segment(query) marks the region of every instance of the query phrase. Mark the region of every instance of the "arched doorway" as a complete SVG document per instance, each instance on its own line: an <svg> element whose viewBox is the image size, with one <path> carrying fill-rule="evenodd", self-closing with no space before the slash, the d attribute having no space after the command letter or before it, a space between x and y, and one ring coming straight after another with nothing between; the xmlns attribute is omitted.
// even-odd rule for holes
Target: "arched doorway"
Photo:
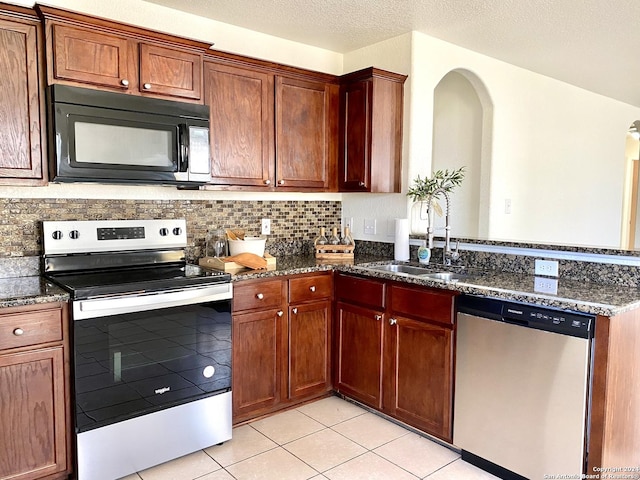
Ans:
<svg viewBox="0 0 640 480"><path fill-rule="evenodd" d="M451 200L451 235L460 238L488 238L490 231L489 217L491 166L491 149L493 106L489 95L482 81L473 73L467 70L459 69L447 73L434 89L432 171L443 169L453 170L462 166L466 166L466 174L462 185L454 191ZM444 219L436 218L434 224L437 234L444 226Z"/></svg>

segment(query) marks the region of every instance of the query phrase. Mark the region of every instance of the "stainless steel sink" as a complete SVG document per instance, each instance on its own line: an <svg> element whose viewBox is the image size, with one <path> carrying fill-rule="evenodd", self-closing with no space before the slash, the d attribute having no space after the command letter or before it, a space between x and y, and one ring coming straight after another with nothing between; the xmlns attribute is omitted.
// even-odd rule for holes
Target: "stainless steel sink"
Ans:
<svg viewBox="0 0 640 480"><path fill-rule="evenodd" d="M434 271L433 268L422 267L402 264L387 264L385 265L378 265L367 267L366 268L373 270L395 273L419 276L425 278L449 282L454 282L463 280L471 276L463 273L446 271Z"/></svg>
<svg viewBox="0 0 640 480"><path fill-rule="evenodd" d="M430 274L430 269L421 267L399 264L401 265L391 264L386 265L379 265L368 267L367 268L374 270L390 272L397 273L403 273L413 275L421 275Z"/></svg>
<svg viewBox="0 0 640 480"><path fill-rule="evenodd" d="M470 277L468 275L459 273L451 272L437 272L435 273L427 273L421 276L437 280L449 281L453 282L463 280Z"/></svg>

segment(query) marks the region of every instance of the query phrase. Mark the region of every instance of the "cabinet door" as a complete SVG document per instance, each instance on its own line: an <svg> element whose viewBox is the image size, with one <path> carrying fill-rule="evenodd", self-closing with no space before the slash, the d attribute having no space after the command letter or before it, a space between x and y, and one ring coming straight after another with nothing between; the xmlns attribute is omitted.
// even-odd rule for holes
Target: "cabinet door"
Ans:
<svg viewBox="0 0 640 480"><path fill-rule="evenodd" d="M42 146L43 138L41 116L41 83L38 75L37 26L5 20L0 17L0 71L2 71L2 93L0 97L0 117L2 124L0 131L0 183L12 183L4 179L43 180L43 153Z"/></svg>
<svg viewBox="0 0 640 480"><path fill-rule="evenodd" d="M381 408L382 340L382 323L385 315L381 312L340 302L337 305L337 361L336 372L337 390L375 408Z"/></svg>
<svg viewBox="0 0 640 480"><path fill-rule="evenodd" d="M129 52L129 41L123 37L95 32L85 29L55 24L53 28L53 44L54 54L53 73L54 79L67 80L127 90L135 80L135 72L131 72L128 64Z"/></svg>
<svg viewBox="0 0 640 480"><path fill-rule="evenodd" d="M283 336L283 323L286 319L283 310L267 310L262 312L234 315L232 332L233 358L232 376L233 410L234 423L252 417L280 403L282 396L282 377L286 340Z"/></svg>
<svg viewBox="0 0 640 480"><path fill-rule="evenodd" d="M158 46L141 43L139 56L140 82L140 92L158 94L191 99L201 99L203 55L172 48Z"/></svg>
<svg viewBox="0 0 640 480"><path fill-rule="evenodd" d="M221 184L268 187L272 183L274 164L273 75L206 62L205 67L205 104L210 105L210 126L212 177L212 183Z"/></svg>
<svg viewBox="0 0 640 480"><path fill-rule="evenodd" d="M276 187L295 187L325 189L329 188L330 171L336 171L331 162L335 165L335 117L338 97L337 86L324 83L286 78L277 76L276 84Z"/></svg>
<svg viewBox="0 0 640 480"><path fill-rule="evenodd" d="M364 80L345 85L342 90L341 133L341 138L339 168L339 191L369 191L371 185L370 181L371 169L371 111L372 80Z"/></svg>
<svg viewBox="0 0 640 480"><path fill-rule="evenodd" d="M330 317L331 301L325 301L295 306L291 306L289 310L289 398L294 399L324 392L331 389L330 372Z"/></svg>
<svg viewBox="0 0 640 480"><path fill-rule="evenodd" d="M449 442L452 442L453 348L453 329L393 315L387 323L388 333L385 337L385 373L384 386L385 392L384 411L409 424Z"/></svg>
<svg viewBox="0 0 640 480"><path fill-rule="evenodd" d="M0 355L0 441L0 479L29 480L66 471L66 435L64 359L62 346L12 354Z"/></svg>

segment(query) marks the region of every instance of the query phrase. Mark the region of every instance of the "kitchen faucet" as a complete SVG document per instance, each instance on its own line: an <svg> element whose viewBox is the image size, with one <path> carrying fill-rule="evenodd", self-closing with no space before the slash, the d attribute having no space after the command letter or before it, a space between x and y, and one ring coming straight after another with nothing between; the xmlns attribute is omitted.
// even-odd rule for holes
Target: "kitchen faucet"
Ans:
<svg viewBox="0 0 640 480"><path fill-rule="evenodd" d="M460 242L457 243L455 250L451 250L450 233L450 221L449 217L450 211L450 198L448 192L442 188L438 188L426 197L428 208L427 237L428 247L433 249L433 233L431 229L432 201L434 197L441 193L444 195L445 201L445 244L443 250L443 265L447 266L451 266L452 261L456 261L459 257L458 247Z"/></svg>

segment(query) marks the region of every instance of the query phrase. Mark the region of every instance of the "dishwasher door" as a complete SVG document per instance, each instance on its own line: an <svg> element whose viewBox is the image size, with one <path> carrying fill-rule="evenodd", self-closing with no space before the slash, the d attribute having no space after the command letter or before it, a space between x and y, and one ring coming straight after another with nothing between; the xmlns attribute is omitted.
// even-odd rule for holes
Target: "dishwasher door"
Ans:
<svg viewBox="0 0 640 480"><path fill-rule="evenodd" d="M463 459L468 452L530 479L542 479L552 475L579 475L583 473L584 464L590 343L588 339L544 331L458 312L453 443L463 450Z"/></svg>

